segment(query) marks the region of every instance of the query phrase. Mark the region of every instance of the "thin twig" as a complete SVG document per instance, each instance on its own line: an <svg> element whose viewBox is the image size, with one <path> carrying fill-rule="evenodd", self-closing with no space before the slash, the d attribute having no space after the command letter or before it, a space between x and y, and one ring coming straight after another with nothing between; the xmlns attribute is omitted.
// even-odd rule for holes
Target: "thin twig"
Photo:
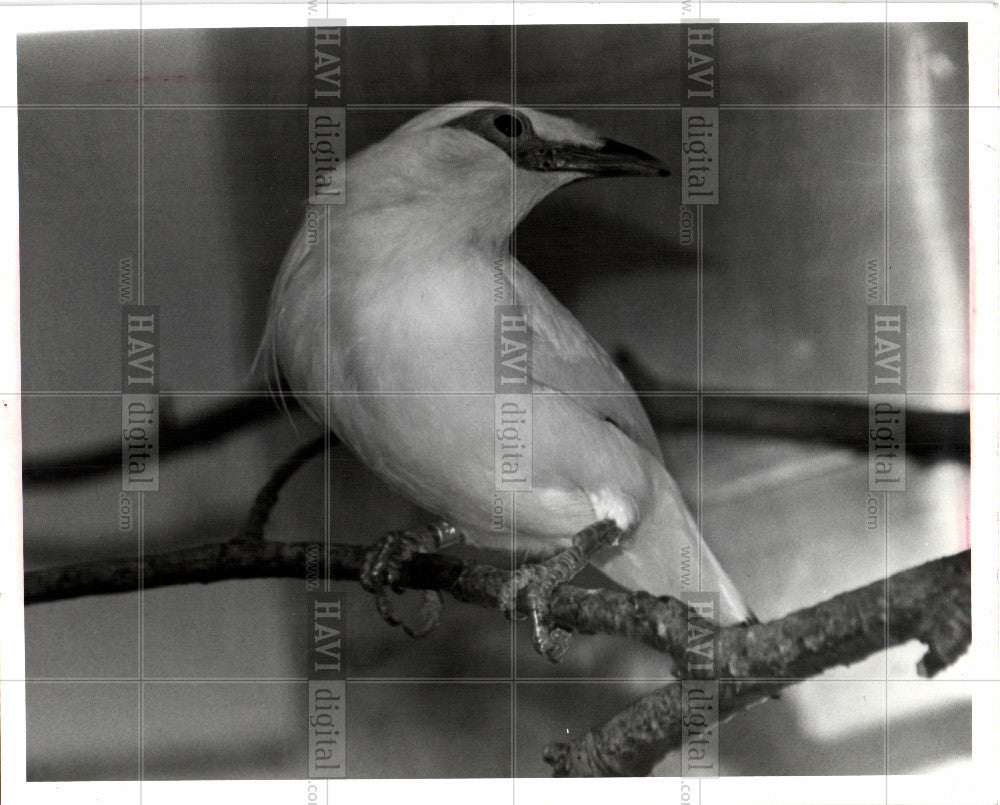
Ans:
<svg viewBox="0 0 1000 805"><path fill-rule="evenodd" d="M245 427L271 419L281 413L279 406L262 390L249 390L246 397L240 397L204 411L181 423L176 423L171 415L162 411L159 429L159 455L161 460L191 449L207 446ZM22 476L25 486L41 487L73 483L113 472L121 472L122 444L120 439L98 446L50 456L26 457L23 463ZM168 393L161 395L161 401L170 399Z"/></svg>
<svg viewBox="0 0 1000 805"><path fill-rule="evenodd" d="M323 451L329 437L324 433L300 447L276 469L268 481L258 494L240 533L240 539L263 539L265 528L272 510L279 498L280 490L301 466L313 457Z"/></svg>

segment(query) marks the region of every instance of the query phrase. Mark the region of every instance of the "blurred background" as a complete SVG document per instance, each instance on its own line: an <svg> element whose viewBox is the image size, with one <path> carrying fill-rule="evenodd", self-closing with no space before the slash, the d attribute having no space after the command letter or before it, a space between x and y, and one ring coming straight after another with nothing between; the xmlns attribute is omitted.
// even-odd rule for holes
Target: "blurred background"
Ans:
<svg viewBox="0 0 1000 805"><path fill-rule="evenodd" d="M24 455L33 458L116 441L120 425L120 278L141 268L144 302L161 306L161 400L178 421L231 400L247 387L272 280L305 209L307 59L304 29L237 29L101 32L22 36L18 49ZM889 266L890 303L908 306L909 409L968 410L968 144L966 34L962 25L878 25L733 25L720 33L720 204L705 208L701 362L706 388L847 398L867 392L867 265ZM34 605L26 610L29 780L136 779L304 777L307 763L305 582L254 579ZM358 584L344 584L348 681L347 766L350 777L548 775L541 752L549 742L574 737L656 686L666 671L657 654L612 638L578 637L563 665L551 666L533 653L528 629L491 612L447 601L440 629L418 642L383 624ZM908 461L908 485L869 521L866 455L792 440L707 433L703 441L700 514L705 535L763 620L967 546L968 464ZM524 104L569 116L678 166L680 154L681 31L678 26L613 26L348 28L344 44L349 153L381 138L424 106L476 98ZM625 348L670 390L695 386L699 364L698 277L693 246L681 245L679 171L665 182L627 179L571 185L543 202L517 231L517 254L610 351ZM825 674L727 722L721 731L722 772L731 775L912 773L967 762L970 754L970 685L961 662L932 681L915 676L921 648L914 643ZM141 517L147 553L232 537L271 470L316 428L278 417L162 464L160 492L145 494ZM24 489L25 567L136 554L137 532L119 529L120 479L114 473L77 484ZM365 542L429 518L386 488L346 453L334 450L330 485L333 541ZM286 488L267 533L275 540L322 539L324 466L314 460ZM662 434L668 465L694 508L699 502L698 439L692 431ZM657 772L676 775L680 759L671 754ZM580 584L607 586L599 573L587 571Z"/></svg>

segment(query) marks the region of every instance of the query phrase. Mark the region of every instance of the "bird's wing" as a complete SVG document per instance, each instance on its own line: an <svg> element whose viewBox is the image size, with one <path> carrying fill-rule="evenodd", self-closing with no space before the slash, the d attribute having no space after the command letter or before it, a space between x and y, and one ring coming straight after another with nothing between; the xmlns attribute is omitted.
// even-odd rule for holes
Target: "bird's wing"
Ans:
<svg viewBox="0 0 1000 805"><path fill-rule="evenodd" d="M656 594L678 595L684 588L683 567L694 567L703 589L719 591L720 621L729 625L753 617L739 592L701 536L677 486L664 467L660 447L638 397L604 350L591 338L573 316L525 268L515 273L515 299L528 308L532 337L532 377L536 385L558 391L600 419L611 420L632 444L617 443L597 422L581 420L574 411L564 411L567 421L558 423L559 434L555 438L571 442L582 451L573 467L576 479L587 492L602 488L608 469L617 475L622 491L642 489L630 472L638 471L652 486L637 529L620 547L597 556L593 563L613 580L629 589L643 589Z"/></svg>
<svg viewBox="0 0 1000 805"><path fill-rule="evenodd" d="M631 386L605 351L586 331L575 318L527 269L516 262L514 276L515 299L529 310L528 317L532 336L531 377L535 384L570 396L579 405L615 425L630 438L662 461L660 446L645 411Z"/></svg>

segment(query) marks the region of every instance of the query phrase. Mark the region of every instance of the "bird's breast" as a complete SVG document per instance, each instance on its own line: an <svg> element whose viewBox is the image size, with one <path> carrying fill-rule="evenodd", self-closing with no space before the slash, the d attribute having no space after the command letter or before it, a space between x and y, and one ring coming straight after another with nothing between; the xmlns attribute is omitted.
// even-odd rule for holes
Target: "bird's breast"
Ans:
<svg viewBox="0 0 1000 805"><path fill-rule="evenodd" d="M485 393L492 391L492 364L493 302L488 265L485 271L468 257L468 262L437 257L425 262L416 255L393 264L393 270L382 268L366 273L349 283L332 282L328 336L331 349L331 382L353 390L383 392Z"/></svg>

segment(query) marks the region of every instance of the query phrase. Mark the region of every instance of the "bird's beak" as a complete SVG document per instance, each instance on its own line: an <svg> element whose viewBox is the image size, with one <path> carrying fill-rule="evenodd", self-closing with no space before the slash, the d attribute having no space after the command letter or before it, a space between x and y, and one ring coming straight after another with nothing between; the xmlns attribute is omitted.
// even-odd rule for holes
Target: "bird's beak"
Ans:
<svg viewBox="0 0 1000 805"><path fill-rule="evenodd" d="M563 143L537 143L515 154L515 159L520 167L536 171L581 172L585 177L670 176L670 171L659 159L641 150L611 139L605 139L600 147Z"/></svg>

